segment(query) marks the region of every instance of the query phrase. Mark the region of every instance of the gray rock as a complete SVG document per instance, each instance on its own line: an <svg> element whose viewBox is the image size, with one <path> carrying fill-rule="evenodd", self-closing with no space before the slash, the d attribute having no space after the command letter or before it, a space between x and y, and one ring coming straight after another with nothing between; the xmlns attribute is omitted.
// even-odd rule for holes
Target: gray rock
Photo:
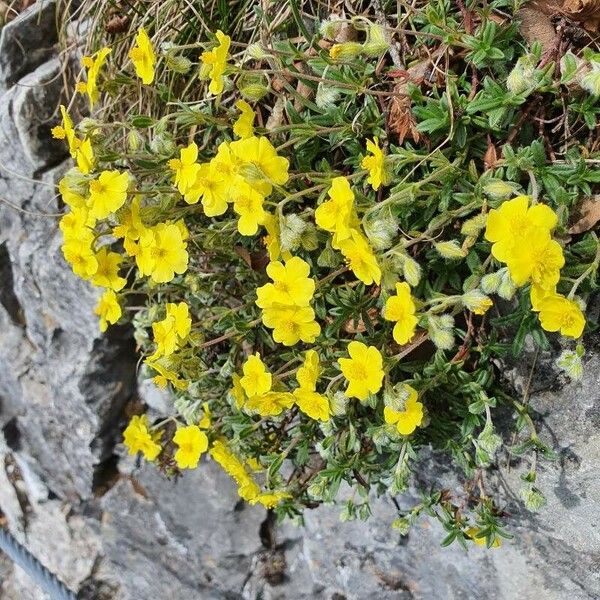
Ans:
<svg viewBox="0 0 600 600"><path fill-rule="evenodd" d="M23 76L32 71L48 59L54 52L53 47L57 41L56 12L56 0L39 0L0 30L0 97L7 90L18 82Z"/></svg>
<svg viewBox="0 0 600 600"><path fill-rule="evenodd" d="M28 160L35 170L42 169L62 162L67 156L67 150L64 140L52 139L51 130L60 120L59 104L64 101L62 92L64 83L62 75L63 66L57 57L37 67L35 71L27 75L20 80L14 100L13 115L20 142Z"/></svg>
<svg viewBox="0 0 600 600"><path fill-rule="evenodd" d="M529 464L501 461L497 471L489 474L486 485L509 514L515 538L495 550L439 546L445 534L437 522L424 519L404 538L389 527L397 514L391 499L373 499L373 517L367 522L340 523L338 506L325 506L306 512L304 529L288 523L276 525L263 509L238 502L234 483L209 459L177 481L168 481L153 465L141 464L125 455L119 443L129 399L142 400L156 413L168 414L171 401L146 382L136 385L136 358L128 330L116 328L101 336L92 310L98 293L73 275L62 258L55 214L60 210L53 185L64 169L65 147L46 140L60 101L59 64L55 57L54 2L38 2L0 33L0 197L9 200L18 210L0 202L0 512L15 535L84 599L105 600L187 599L294 600L408 599L587 600L600 597L600 485L597 474L600 457L600 337L589 336L584 380L578 384L569 383L553 368L554 352L538 357L542 375L532 380L530 400L540 434L557 449L559 460L540 464L537 484L549 501L539 513L529 513L519 500L520 478ZM28 577L0 555L0 597L7 600L44 600L44 596ZM432 453L423 455L419 472L423 486L434 477L450 489L461 488L454 470ZM524 390L532 361L530 356L502 370L520 393ZM398 501L407 506L416 499L415 491ZM600 300L589 309L598 318Z"/></svg>

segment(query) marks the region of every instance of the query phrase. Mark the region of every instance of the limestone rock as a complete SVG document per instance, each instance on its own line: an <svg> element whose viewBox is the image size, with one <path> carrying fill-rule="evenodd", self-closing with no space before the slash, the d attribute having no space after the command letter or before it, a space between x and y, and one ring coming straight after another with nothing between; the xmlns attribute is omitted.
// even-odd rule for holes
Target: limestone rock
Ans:
<svg viewBox="0 0 600 600"><path fill-rule="evenodd" d="M55 0L40 0L24 11L15 19L0 30L0 95L19 81L22 77L47 60L53 54L53 47L57 41L57 34L55 6Z"/></svg>

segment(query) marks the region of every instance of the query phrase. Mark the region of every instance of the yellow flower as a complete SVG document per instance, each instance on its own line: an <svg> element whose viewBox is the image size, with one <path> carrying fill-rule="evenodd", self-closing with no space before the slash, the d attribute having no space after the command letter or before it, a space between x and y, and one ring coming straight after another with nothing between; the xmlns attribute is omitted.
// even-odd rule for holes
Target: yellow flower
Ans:
<svg viewBox="0 0 600 600"><path fill-rule="evenodd" d="M140 210L141 197L138 195L133 200L130 207L119 212L118 217L120 224L113 228L112 232L115 237L123 239L126 252L131 256L137 255L137 245L136 243L140 236L146 229L141 219Z"/></svg>
<svg viewBox="0 0 600 600"><path fill-rule="evenodd" d="M319 356L315 350L308 350L305 354L303 365L298 370L296 374L296 379L301 388L315 391L317 382L321 372Z"/></svg>
<svg viewBox="0 0 600 600"><path fill-rule="evenodd" d="M233 385L230 394L234 401L235 405L237 409L241 409L245 405L247 398L245 391L241 384L241 379L238 374L234 373L232 376L232 383Z"/></svg>
<svg viewBox="0 0 600 600"><path fill-rule="evenodd" d="M66 175L59 181L58 188L59 192L64 203L72 209L77 209L86 207L86 198L81 194L82 190L75 186L71 178Z"/></svg>
<svg viewBox="0 0 600 600"><path fill-rule="evenodd" d="M124 443L130 455L134 455L141 452L146 459L150 461L155 460L161 451L161 447L159 443L160 437L152 434L149 429L148 423L148 419L147 415L133 416L124 432Z"/></svg>
<svg viewBox="0 0 600 600"><path fill-rule="evenodd" d="M91 238L86 239L68 240L62 247L63 254L66 260L71 266L74 273L83 279L88 280L95 274L98 268L98 264L95 253L91 246Z"/></svg>
<svg viewBox="0 0 600 600"><path fill-rule="evenodd" d="M240 234L247 236L255 235L258 230L258 226L263 223L266 214L263 207L264 197L246 182L242 182L234 188L232 195L234 203L233 208L236 214L240 216L237 227Z"/></svg>
<svg viewBox="0 0 600 600"><path fill-rule="evenodd" d="M215 35L219 43L213 50L203 52L200 58L207 73L210 78L209 92L214 95L218 95L222 93L224 85L224 74L227 64L226 62L231 40L229 36L225 35L222 31L218 30Z"/></svg>
<svg viewBox="0 0 600 600"><path fill-rule="evenodd" d="M208 402L204 402L202 406L203 410L203 416L198 423L198 427L206 430L210 428L212 423L212 417Z"/></svg>
<svg viewBox="0 0 600 600"><path fill-rule="evenodd" d="M499 209L493 209L489 212L486 225L485 238L492 243L492 255L499 261L506 262L511 258L514 249L522 244L526 244L532 229L539 228L549 236L550 230L556 226L557 217L550 207L540 204L529 207L529 196L519 196L511 200L503 202Z"/></svg>
<svg viewBox="0 0 600 600"><path fill-rule="evenodd" d="M578 304L559 294L550 294L542 299L539 304L539 317L543 329L550 332L555 332L559 331L561 335L574 338L579 338L582 334L586 323L585 318Z"/></svg>
<svg viewBox="0 0 600 600"><path fill-rule="evenodd" d="M173 438L173 442L179 447L174 456L177 466L181 469L193 469L197 467L201 454L205 452L208 448L208 436L195 425L190 425L183 427L179 427L176 432Z"/></svg>
<svg viewBox="0 0 600 600"><path fill-rule="evenodd" d="M349 238L353 228L358 227L358 219L356 216L354 206L354 194L347 179L343 177L337 177L332 180L328 194L331 199L318 206L315 212L315 221L317 226L329 232L334 234L333 243L333 247L339 249L340 243Z"/></svg>
<svg viewBox="0 0 600 600"><path fill-rule="evenodd" d="M187 270L188 260L188 255L181 228L175 223L160 223L143 233L140 237L139 250L136 256L136 261L141 275L149 275L155 283L166 283L172 280L176 274L182 274Z"/></svg>
<svg viewBox="0 0 600 600"><path fill-rule="evenodd" d="M231 152L241 164L240 172L249 183L260 182L266 184L265 196L269 194L272 188L272 184L279 185L284 185L288 179L289 162L286 158L278 156L276 150L268 139L262 136L254 136L231 142L229 146Z"/></svg>
<svg viewBox="0 0 600 600"><path fill-rule="evenodd" d="M313 343L321 331L320 325L315 320L315 314L313 309L309 307L304 307L276 305L263 310L263 315L262 317L264 325L273 329L273 338L275 342L288 346L294 345L301 340L306 343Z"/></svg>
<svg viewBox="0 0 600 600"><path fill-rule="evenodd" d="M554 288L560 279L560 270L565 264L562 248L559 243L550 238L546 230L538 229L533 229L523 243L513 248L511 256L507 259L507 264L511 278L516 286L521 286L531 279L536 286L547 289Z"/></svg>
<svg viewBox="0 0 600 600"><path fill-rule="evenodd" d="M476 545L483 546L487 546L486 536L480 537L480 535L482 530L478 527L470 527L464 532ZM501 546L501 540L497 535L491 545L491 548L497 548Z"/></svg>
<svg viewBox="0 0 600 600"><path fill-rule="evenodd" d="M90 182L90 203L92 216L98 219L102 219L107 217L122 207L126 200L129 183L129 176L127 172L120 173L116 170L114 171L105 171L101 172L97 179Z"/></svg>
<svg viewBox="0 0 600 600"><path fill-rule="evenodd" d="M64 241L84 241L89 239L93 234L91 229L95 224L95 219L89 214L89 210L84 206L70 210L60 220L59 227L63 233Z"/></svg>
<svg viewBox="0 0 600 600"><path fill-rule="evenodd" d="M192 188L196 181L197 176L200 169L200 165L196 163L198 155L198 146L193 142L186 147L180 150L180 157L177 159L172 159L168 161L168 165L171 170L175 171L175 184L180 193L184 195Z"/></svg>
<svg viewBox="0 0 600 600"><path fill-rule="evenodd" d="M52 136L58 139L66 139L72 159L76 157L76 147L74 143L76 136L73 123L64 105L60 105L60 109L62 117L62 125L52 129Z"/></svg>
<svg viewBox="0 0 600 600"><path fill-rule="evenodd" d="M315 391L308 390L301 387L294 390L293 392L293 396L297 405L302 412L314 420L327 421L330 419L330 408L328 399L323 395Z"/></svg>
<svg viewBox="0 0 600 600"><path fill-rule="evenodd" d="M227 210L229 194L229 185L223 176L217 163L212 162L199 165L195 181L184 195L184 200L189 204L196 204L201 197L205 215L209 217L219 216Z"/></svg>
<svg viewBox="0 0 600 600"><path fill-rule="evenodd" d="M377 259L365 237L358 230L352 230L349 238L340 243L339 248L342 253L348 262L350 268L358 279L367 285L374 283L378 285L381 279L381 271Z"/></svg>
<svg viewBox="0 0 600 600"><path fill-rule="evenodd" d="M255 117L255 112L249 104L243 100L238 100L235 105L236 107L241 113L239 117L233 125L233 134L242 139L245 139L253 136L253 124Z"/></svg>
<svg viewBox="0 0 600 600"><path fill-rule="evenodd" d="M183 343L187 338L191 330L191 319L188 306L184 301L177 304L173 303L167 303L166 310L166 319L173 318L173 326L181 343Z"/></svg>
<svg viewBox="0 0 600 600"><path fill-rule="evenodd" d="M341 370L348 383L346 391L346 395L350 397L354 397L360 400L366 400L370 394L376 394L381 388L384 375L382 356L375 346L371 346L367 347L363 342L353 341L348 344L348 351L350 358L340 358L339 362Z"/></svg>
<svg viewBox="0 0 600 600"><path fill-rule="evenodd" d="M144 84L148 85L153 82L155 73L154 72L156 60L155 54L150 40L143 26L138 31L136 38L136 45L129 51L129 57L133 62L137 76L141 79Z"/></svg>
<svg viewBox="0 0 600 600"><path fill-rule="evenodd" d="M261 308L268 308L278 304L289 306L308 306L313 296L315 289L315 281L309 277L310 269L308 263L298 257L292 257L283 264L279 261L271 262L267 265L266 271L268 276L272 279L273 283L268 283L257 289L257 297L256 304Z"/></svg>
<svg viewBox="0 0 600 600"><path fill-rule="evenodd" d="M210 452L211 457L235 480L238 485L238 494L245 500L250 502L256 499L260 493L260 488L252 479L243 463L235 456L227 446L224 441L218 440L213 443Z"/></svg>
<svg viewBox="0 0 600 600"><path fill-rule="evenodd" d="M387 406L384 409L384 418L386 423L395 425L398 432L403 435L410 435L417 427L421 425L423 418L423 405L418 400L418 394L416 390L405 383L404 387L408 393L408 397L405 401L405 406L403 411L397 411Z"/></svg>
<svg viewBox="0 0 600 600"><path fill-rule="evenodd" d="M103 332L107 330L109 324L114 324L122 317L122 310L117 297L114 291L108 288L102 295L94 312L99 316L100 320L99 326L101 331Z"/></svg>
<svg viewBox="0 0 600 600"><path fill-rule="evenodd" d="M84 174L89 174L95 165L95 159L91 142L89 138L83 140L75 139L76 155L75 157L78 168Z"/></svg>
<svg viewBox="0 0 600 600"><path fill-rule="evenodd" d="M323 395L316 392L316 384L320 374L320 364L317 352L313 350L308 350L305 355L305 359L303 365L297 370L296 377L300 387L293 391L294 399L300 410L311 418L316 420L327 421L330 417L330 409L328 399Z"/></svg>
<svg viewBox="0 0 600 600"><path fill-rule="evenodd" d="M158 373L153 379L154 384L163 389L170 383L177 389L182 390L186 390L188 387L188 382L178 377L176 372L167 368L158 362L150 359L145 360L146 365L147 365Z"/></svg>
<svg viewBox="0 0 600 600"><path fill-rule="evenodd" d="M537 284L532 284L530 291L530 299L532 306L532 310L535 312L539 312L542 300L548 296L552 296L556 294L556 289L555 287L547 289L536 285Z"/></svg>
<svg viewBox="0 0 600 600"><path fill-rule="evenodd" d="M378 190L381 185L386 185L389 181L389 176L386 171L385 162L385 157L379 145L378 138L375 137L373 141L367 140L367 150L372 155L368 155L362 160L361 165L363 168L368 170L369 174L367 181L375 191Z"/></svg>
<svg viewBox="0 0 600 600"><path fill-rule="evenodd" d="M263 224L267 231L267 234L264 239L264 242L268 252L270 261L274 261L279 260L280 256L286 260L291 257L291 253L289 251L281 252L279 222L277 216L269 212L265 212Z"/></svg>
<svg viewBox="0 0 600 600"><path fill-rule="evenodd" d="M100 249L96 254L96 258L98 262L98 267L96 272L92 278L92 283L97 286L111 289L115 291L121 290L127 282L125 278L118 276L119 268L122 261L121 255L114 252L110 252L106 246Z"/></svg>
<svg viewBox="0 0 600 600"><path fill-rule="evenodd" d="M384 319L396 322L393 331L393 337L396 342L401 345L407 344L414 336L418 319L415 315L416 309L408 282L396 283L396 295L389 297L386 302L384 312Z"/></svg>
<svg viewBox="0 0 600 600"><path fill-rule="evenodd" d="M246 475L241 476L238 482L238 495L244 500L250 503L254 503L256 499L260 493L260 488L252 478L248 474L244 474Z"/></svg>
<svg viewBox="0 0 600 600"><path fill-rule="evenodd" d="M216 156L210 162L216 166L217 170L228 184L229 192L233 191L240 182L244 181L239 172L243 162L237 155L232 152L228 142L222 142L218 147ZM228 200L232 200L230 196Z"/></svg>
<svg viewBox="0 0 600 600"><path fill-rule="evenodd" d="M247 395L249 397L265 394L271 390L272 382L272 376L267 370L258 352L256 354L249 356L243 366L243 371L244 375L239 382Z"/></svg>
<svg viewBox="0 0 600 600"><path fill-rule="evenodd" d="M271 509L278 505L282 500L287 499L293 497L289 493L281 491L275 492L264 492L259 494L250 504L260 503L264 508Z"/></svg>
<svg viewBox="0 0 600 600"><path fill-rule="evenodd" d="M153 337L156 347L154 354L148 360L153 361L162 356L169 356L176 351L178 344L178 339L177 332L175 328L175 321L173 317L168 317L163 320L152 323Z"/></svg>
<svg viewBox="0 0 600 600"><path fill-rule="evenodd" d="M156 322L152 324L153 333L156 346L156 350L150 359L151 361L161 356L168 356L175 352L178 346L184 344L191 330L191 319L189 315L189 309L185 301L178 304L172 303L167 303L165 319Z"/></svg>
<svg viewBox="0 0 600 600"><path fill-rule="evenodd" d="M244 406L245 409L259 414L262 416L274 416L279 415L282 411L291 407L294 402L294 397L291 393L276 391L270 391L249 397Z"/></svg>
<svg viewBox="0 0 600 600"><path fill-rule="evenodd" d="M105 62L107 57L111 53L111 48L104 47L97 52L93 57L83 57L83 64L87 69L87 80L84 86L85 91L88 95L90 102L90 107L93 107L99 97L99 93L97 83L98 76L101 68Z"/></svg>

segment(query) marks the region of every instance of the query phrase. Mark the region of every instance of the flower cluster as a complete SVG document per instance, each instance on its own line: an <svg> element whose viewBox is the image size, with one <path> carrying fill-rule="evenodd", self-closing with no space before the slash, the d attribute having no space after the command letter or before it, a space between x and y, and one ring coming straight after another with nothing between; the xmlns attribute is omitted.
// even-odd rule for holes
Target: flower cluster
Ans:
<svg viewBox="0 0 600 600"><path fill-rule="evenodd" d="M297 257L292 257L283 263L274 260L268 264L266 270L267 274L272 281L257 289L256 305L262 309L262 320L265 326L273 330L273 340L286 346L292 346L301 341L308 343L314 342L321 330L319 325L315 320L315 314L310 305L315 289L315 281L309 277L310 267L305 261Z"/></svg>
<svg viewBox="0 0 600 600"><path fill-rule="evenodd" d="M475 145L454 161L444 143L433 153L418 147L419 136L408 108L402 116L416 146L393 144L400 108L393 104L387 128L378 103L388 101L384 88L371 90L376 71L368 58L384 54L390 43L383 29L365 19L365 42L323 43L328 53L291 52L291 46L242 45L240 53L230 53L233 40L219 29L209 44L153 45L152 25L128 37L126 51L103 48L83 60L86 78L76 86L93 107L120 85L159 108L108 123L101 117L86 119L77 128L64 105L53 136L66 141L75 165L57 185L66 209L60 221L63 255L75 274L99 289L96 310L101 331L117 323L132 322L145 375L174 396L173 411L161 420L136 414L124 430L124 447L172 475L214 459L235 481L241 498L291 516L316 503L334 500L343 480L358 490L395 494L405 490L419 447L430 445L451 453L468 478L493 461L502 441L494 426L494 406L508 400L495 381L494 367L512 335L520 344L529 332L537 344L546 342L545 331L580 339L586 326L580 295L598 270L600 251L588 266L575 265L565 234L568 219L555 199L543 196L543 203L518 193L528 180L509 165L495 180ZM402 531L422 512L450 516L443 526L464 541L499 546L498 512L483 491L476 511L454 510L446 491L431 495L411 511L401 511L396 526ZM581 372L582 345L566 350L561 364L569 374ZM368 516L368 503L347 502L347 518ZM421 128L432 127L437 113L425 114L431 96L423 100ZM520 423L529 423L527 407L515 403ZM533 430L529 444L539 450L540 436ZM512 304L509 316L493 294ZM170 84L186 71L185 86ZM272 91L272 104L257 101ZM589 238L577 251L589 252Z"/></svg>
<svg viewBox="0 0 600 600"><path fill-rule="evenodd" d="M530 205L530 198L526 196L520 196L502 203L499 209L491 209L487 219L485 236L492 244L492 256L501 262L506 264L512 280L517 287L530 283L530 294L533 310L539 314L541 324L544 329L551 332L559 331L563 335L579 339L585 326L585 318L579 306L576 302L557 293L556 287L560 279L560 271L565 263L562 248L556 240L552 239L551 232L557 225L558 218L551 208L543 204Z"/></svg>
<svg viewBox="0 0 600 600"><path fill-rule="evenodd" d="M379 284L381 280L381 271L378 261L361 229L355 205L355 196L346 177L337 177L332 180L328 194L330 199L318 206L315 212L315 219L317 226L333 234L331 244L334 249L340 250L356 277L366 285L374 283ZM375 167L375 171L379 170Z"/></svg>

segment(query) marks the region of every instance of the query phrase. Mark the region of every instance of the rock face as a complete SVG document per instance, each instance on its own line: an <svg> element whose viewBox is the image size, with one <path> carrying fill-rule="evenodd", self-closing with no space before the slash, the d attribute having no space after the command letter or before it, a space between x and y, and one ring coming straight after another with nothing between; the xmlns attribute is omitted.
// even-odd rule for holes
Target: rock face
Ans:
<svg viewBox="0 0 600 600"><path fill-rule="evenodd" d="M390 500L375 500L370 522L339 523L339 506L307 511L305 528L274 524L264 510L239 503L232 481L210 461L175 482L164 479L152 466L136 464L118 445L127 402L142 399L156 411L168 410L169 401L144 385L137 387L133 346L126 329L101 336L92 312L96 293L73 276L61 257L56 215L62 210L52 185L67 167L63 145L49 141L49 128L56 123L62 82L55 40L55 2L38 2L0 32L0 197L10 203L0 202L0 507L0 512L16 536L83 598L98 600L193 599L357 599L512 599L585 600L600 597L600 484L597 476L600 459L600 337L589 336L584 381L565 385L549 367L533 385L530 401L539 413L539 430L557 448L559 460L542 465L537 483L548 499L548 505L537 514L528 513L518 500L519 476L528 465L500 468L489 480L511 515L516 539L491 552L476 546L467 553L457 547L441 548L442 528L426 519L404 539L389 528L396 514ZM39 600L45 597L28 577L0 554L0 598L8 600ZM423 459L422 472L445 478L449 487L456 485L442 461L432 456ZM530 365L525 360L507 371L517 390L527 378Z"/></svg>

